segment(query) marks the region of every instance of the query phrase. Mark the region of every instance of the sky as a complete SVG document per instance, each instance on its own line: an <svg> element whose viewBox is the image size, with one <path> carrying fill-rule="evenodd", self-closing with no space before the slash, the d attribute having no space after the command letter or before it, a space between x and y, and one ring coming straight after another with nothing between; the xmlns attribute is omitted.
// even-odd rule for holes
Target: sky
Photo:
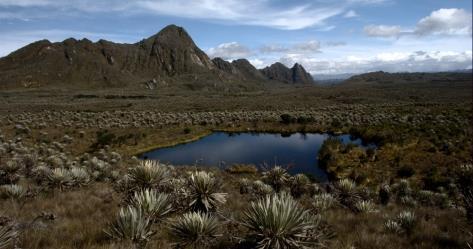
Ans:
<svg viewBox="0 0 473 249"><path fill-rule="evenodd" d="M330 74L361 73L381 70L391 72L422 72L472 69L472 0L236 0L25 0L0 0L0 57L5 56L19 48L37 40L46 39L56 42L72 37L77 39L86 38L94 41L104 39L116 42L133 43L159 32L163 27L172 24L184 27L198 46L211 57L220 57L229 61L240 58L246 58L258 69L279 61L291 67L296 62L301 64L312 74Z"/></svg>

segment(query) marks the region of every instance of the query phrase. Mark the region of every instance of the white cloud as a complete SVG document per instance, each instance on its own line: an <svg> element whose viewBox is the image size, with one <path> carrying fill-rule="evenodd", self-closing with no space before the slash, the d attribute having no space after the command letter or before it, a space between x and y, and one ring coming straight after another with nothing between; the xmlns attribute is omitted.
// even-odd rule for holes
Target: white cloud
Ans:
<svg viewBox="0 0 473 249"><path fill-rule="evenodd" d="M462 9L451 8L453 9L441 9L434 11L428 16L421 19L418 23L414 32L415 33L420 35L439 34L461 34L472 35L472 14Z"/></svg>
<svg viewBox="0 0 473 249"><path fill-rule="evenodd" d="M292 51L296 53L309 53L320 52L320 42L319 42L315 40L311 40L306 42L297 44L293 47Z"/></svg>
<svg viewBox="0 0 473 249"><path fill-rule="evenodd" d="M286 52L290 49L281 45L273 44L268 44L270 45L265 45L260 48L260 52L263 53L279 53Z"/></svg>
<svg viewBox="0 0 473 249"><path fill-rule="evenodd" d="M348 0L340 0L340 4L320 3L316 4L306 3L292 3L279 6L267 0L195 0L191 1L185 0L142 0L132 1L110 0L70 0L66 1L48 0L1 0L0 7L19 7L24 8L28 7L33 8L37 7L46 8L50 15L71 13L75 11L90 12L105 12L120 11L127 14L144 12L149 13L195 19L224 21L228 23L263 26L281 29L293 30L317 26L321 27L326 25L326 21L330 18L345 12L345 8L349 5ZM29 17L33 17L39 14L39 11L28 12ZM19 12L19 10L15 10L14 14Z"/></svg>
<svg viewBox="0 0 473 249"><path fill-rule="evenodd" d="M346 12L343 16L343 17L348 18L352 18L360 16L353 10L350 10Z"/></svg>
<svg viewBox="0 0 473 249"><path fill-rule="evenodd" d="M301 63L311 74L331 74L354 73L361 73L380 70L390 72L426 72L447 71L472 68L472 50L462 52L446 51L417 51L408 53L402 52L386 52L377 54L371 57L363 57L350 55L339 59L329 60L297 55L285 55L279 60L287 65L291 65L296 62Z"/></svg>
<svg viewBox="0 0 473 249"><path fill-rule="evenodd" d="M343 46L347 45L347 43L342 41L327 41L329 42L325 42L325 46L330 47L334 47Z"/></svg>
<svg viewBox="0 0 473 249"><path fill-rule="evenodd" d="M399 26L376 25L375 25L369 25L364 27L364 33L369 36L378 37L394 37L398 36L401 32L401 27Z"/></svg>
<svg viewBox="0 0 473 249"><path fill-rule="evenodd" d="M369 36L380 37L398 37L401 35L416 35L420 36L433 35L472 35L472 14L463 9L450 8L452 9L441 9L434 11L428 16L421 19L413 30L402 30L400 26L374 25L369 25L364 27L364 33Z"/></svg>
<svg viewBox="0 0 473 249"><path fill-rule="evenodd" d="M212 58L219 57L226 60L244 58L248 57L252 55L252 53L250 49L242 45L237 42L231 42L229 43L224 43L217 46L218 47L211 48L207 50L207 54Z"/></svg>
<svg viewBox="0 0 473 249"><path fill-rule="evenodd" d="M305 42L297 43L291 46L285 46L277 44L275 44L265 45L260 48L259 51L264 54L279 53L300 54L313 53L319 53L320 51L321 45L319 41L315 40L310 40Z"/></svg>
<svg viewBox="0 0 473 249"><path fill-rule="evenodd" d="M254 67L259 69L260 68L264 68L262 67L266 66L265 62L262 60L256 58L254 59L249 59L249 61Z"/></svg>

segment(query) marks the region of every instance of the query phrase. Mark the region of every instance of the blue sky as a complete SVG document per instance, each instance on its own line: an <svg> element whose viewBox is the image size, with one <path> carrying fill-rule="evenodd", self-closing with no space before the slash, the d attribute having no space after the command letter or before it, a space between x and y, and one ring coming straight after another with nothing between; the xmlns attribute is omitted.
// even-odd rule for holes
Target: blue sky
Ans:
<svg viewBox="0 0 473 249"><path fill-rule="evenodd" d="M39 39L48 39L52 41L61 41L69 37L97 40L103 38L111 41L133 43L156 33L168 24L176 24L185 28L193 38L197 45L212 57L220 57L229 60L245 57L258 68L280 61L290 66L297 61L313 74L328 74L357 73L379 70L392 71L440 71L472 68L472 0L285 0L129 0L0 0L0 56L4 56L25 45Z"/></svg>

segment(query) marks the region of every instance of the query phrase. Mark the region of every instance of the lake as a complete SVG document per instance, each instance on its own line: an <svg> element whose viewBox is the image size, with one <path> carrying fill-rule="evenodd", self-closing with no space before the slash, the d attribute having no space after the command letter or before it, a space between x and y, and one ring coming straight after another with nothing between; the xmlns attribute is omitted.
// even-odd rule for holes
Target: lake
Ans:
<svg viewBox="0 0 473 249"><path fill-rule="evenodd" d="M361 139L356 139L349 135L330 135L326 133L310 133L306 134L298 133L287 135L267 133L234 133L216 132L203 138L189 143L181 144L171 147L161 148L142 154L139 158L158 160L163 163L177 165L218 166L230 166L234 164L252 164L260 167L264 165L272 166L276 164L286 167L291 174L304 173L311 175L320 181L327 181L326 171L318 167L317 155L324 141L330 137L335 137L341 140L344 144L352 143L365 148L374 145L364 146Z"/></svg>

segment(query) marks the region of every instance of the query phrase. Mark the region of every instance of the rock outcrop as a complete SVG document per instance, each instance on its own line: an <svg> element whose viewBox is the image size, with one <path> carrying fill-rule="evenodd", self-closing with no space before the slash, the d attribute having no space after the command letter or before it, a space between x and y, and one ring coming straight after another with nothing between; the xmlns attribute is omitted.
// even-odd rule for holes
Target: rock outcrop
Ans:
<svg viewBox="0 0 473 249"><path fill-rule="evenodd" d="M297 63L291 68L286 67L284 64L277 62L268 67L260 70L268 79L282 82L292 84L313 84L315 83L311 75L305 71L305 70L301 65Z"/></svg>

